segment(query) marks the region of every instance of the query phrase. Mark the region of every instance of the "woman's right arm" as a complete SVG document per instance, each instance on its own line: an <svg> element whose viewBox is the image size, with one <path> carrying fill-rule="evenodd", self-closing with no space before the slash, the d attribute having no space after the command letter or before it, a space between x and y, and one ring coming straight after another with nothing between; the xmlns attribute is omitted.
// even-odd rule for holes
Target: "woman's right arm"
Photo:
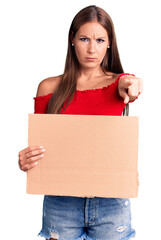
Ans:
<svg viewBox="0 0 161 240"><path fill-rule="evenodd" d="M45 149L41 146L28 146L28 147L20 151L19 152L19 161L18 161L20 169L23 171L27 171L31 169L36 166L39 160L41 160L44 155ZM61 75L58 76L45 79L39 83L37 90L36 98L37 97L38 97L46 95L55 91L60 81L61 77ZM44 113L46 112L42 112L42 110L41 109L41 113Z"/></svg>
<svg viewBox="0 0 161 240"><path fill-rule="evenodd" d="M36 166L38 162L44 155L43 152L44 154L45 149L41 146L28 146L28 147L20 151L19 152L19 161L18 161L20 169L23 171L27 171L31 169ZM46 91L46 89L48 85L46 80L44 80L40 82L37 89L37 93L36 96L41 96L45 95Z"/></svg>

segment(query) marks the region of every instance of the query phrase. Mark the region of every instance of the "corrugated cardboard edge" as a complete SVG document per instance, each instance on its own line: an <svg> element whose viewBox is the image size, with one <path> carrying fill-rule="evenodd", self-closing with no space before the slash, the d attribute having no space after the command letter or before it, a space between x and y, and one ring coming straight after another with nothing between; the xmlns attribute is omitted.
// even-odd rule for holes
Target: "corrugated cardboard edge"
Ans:
<svg viewBox="0 0 161 240"><path fill-rule="evenodd" d="M26 192L30 194L34 194L31 192L30 193L29 186L31 185L30 180L31 179L27 176L31 173L28 172L31 171L33 170L31 169L28 171L27 170L27 175L26 188ZM30 130L29 132L30 124L30 119L31 119L33 115L34 114L30 113L28 115L28 146L30 146L30 141L29 143L30 135ZM40 171L39 173L39 180L40 178ZM36 190L40 192L40 189L38 189ZM42 195L44 194L39 194Z"/></svg>

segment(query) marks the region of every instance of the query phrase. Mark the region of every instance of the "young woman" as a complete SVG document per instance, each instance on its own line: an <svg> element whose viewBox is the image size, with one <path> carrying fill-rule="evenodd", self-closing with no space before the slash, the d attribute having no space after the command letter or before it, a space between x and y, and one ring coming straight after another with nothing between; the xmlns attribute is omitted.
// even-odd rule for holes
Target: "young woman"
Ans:
<svg viewBox="0 0 161 240"><path fill-rule="evenodd" d="M62 75L48 78L40 82L35 99L35 113L63 114L112 115L118 116L128 114L128 103L134 101L142 91L142 80L131 74L123 73L123 69L120 60L118 51L113 23L109 15L102 9L94 5L82 9L74 18L69 31L68 42L68 48L64 72ZM81 240L85 239L94 240L113 240L128 239L135 236L135 231L131 226L131 218L130 199L114 198L93 197L55 196L44 196L43 213L43 227L39 234L47 239L72 240ZM22 171L28 171L35 166L44 155L45 148L38 146L30 146L19 152L19 165Z"/></svg>

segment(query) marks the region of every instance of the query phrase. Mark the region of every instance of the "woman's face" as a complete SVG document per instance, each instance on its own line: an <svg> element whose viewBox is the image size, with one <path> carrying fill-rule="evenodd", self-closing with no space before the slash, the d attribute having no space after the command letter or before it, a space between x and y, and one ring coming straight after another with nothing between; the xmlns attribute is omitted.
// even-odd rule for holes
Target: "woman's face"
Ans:
<svg viewBox="0 0 161 240"><path fill-rule="evenodd" d="M72 41L72 43L74 43L75 52L79 62L82 67L89 68L94 68L101 64L102 61L106 53L107 49L107 48L110 44L108 37L107 31L106 30L102 25L97 22L89 22L82 25L77 32L75 37Z"/></svg>

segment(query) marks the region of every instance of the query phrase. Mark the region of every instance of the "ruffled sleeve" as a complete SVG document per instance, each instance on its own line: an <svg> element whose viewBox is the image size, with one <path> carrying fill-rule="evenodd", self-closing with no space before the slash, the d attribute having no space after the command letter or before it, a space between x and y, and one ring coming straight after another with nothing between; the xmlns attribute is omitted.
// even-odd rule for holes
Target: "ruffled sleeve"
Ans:
<svg viewBox="0 0 161 240"><path fill-rule="evenodd" d="M50 99L52 95L52 93L50 93L50 94L42 96L35 97L33 98L34 100L34 114L45 114L47 111L48 104Z"/></svg>

